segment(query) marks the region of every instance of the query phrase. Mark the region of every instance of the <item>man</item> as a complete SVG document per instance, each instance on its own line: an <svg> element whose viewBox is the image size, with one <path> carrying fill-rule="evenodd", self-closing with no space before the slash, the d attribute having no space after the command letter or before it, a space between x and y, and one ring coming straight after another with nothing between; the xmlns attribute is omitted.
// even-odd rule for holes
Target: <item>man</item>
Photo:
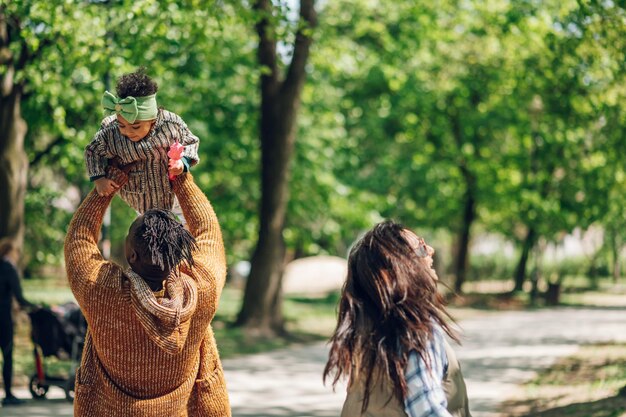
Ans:
<svg viewBox="0 0 626 417"><path fill-rule="evenodd" d="M99 196L94 189L81 204L70 224L65 243L66 267L71 288L87 320L88 330L81 364L76 376L75 416L84 417L108 416L125 417L174 417L191 416L227 417L231 415L222 368L210 323L214 315L225 280L226 266L223 243L217 218L207 198L195 184L190 173L184 173L173 180L173 189L178 198L189 227L189 232L165 210L149 210L132 223L126 241L126 255L130 268L126 270L114 263L103 259L96 245L104 213L113 196ZM109 176L120 188L128 179L127 174L110 166Z"/></svg>
<svg viewBox="0 0 626 417"><path fill-rule="evenodd" d="M18 405L22 404L23 400L16 398L12 392L13 360L13 348L14 332L12 312L12 300L14 296L21 308L29 308L33 305L27 301L23 295L17 270L15 265L18 259L17 252L13 247L12 242L5 241L0 244L0 348L2 352L3 360L2 374L5 393L5 397L2 401L2 406Z"/></svg>

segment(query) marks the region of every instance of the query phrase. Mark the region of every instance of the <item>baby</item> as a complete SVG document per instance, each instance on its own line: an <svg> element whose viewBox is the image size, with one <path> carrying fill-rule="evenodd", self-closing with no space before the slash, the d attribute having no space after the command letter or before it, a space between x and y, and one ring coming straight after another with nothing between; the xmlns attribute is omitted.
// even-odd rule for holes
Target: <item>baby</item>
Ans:
<svg viewBox="0 0 626 417"><path fill-rule="evenodd" d="M170 179L188 170L192 166L198 163L198 146L199 140L188 128L185 123L178 115L158 107L156 100L157 84L141 68L135 72L121 76L116 85L117 97L109 92L105 92L102 101L106 116L90 144L85 148L85 159L90 180L94 181L97 192L101 195L109 195L118 188L118 184L105 177L105 169L113 158L123 165L133 164L129 174L128 183L120 189L120 197L139 213L154 208L172 210L177 203L171 188ZM167 153L176 142L185 147L181 159L170 159Z"/></svg>

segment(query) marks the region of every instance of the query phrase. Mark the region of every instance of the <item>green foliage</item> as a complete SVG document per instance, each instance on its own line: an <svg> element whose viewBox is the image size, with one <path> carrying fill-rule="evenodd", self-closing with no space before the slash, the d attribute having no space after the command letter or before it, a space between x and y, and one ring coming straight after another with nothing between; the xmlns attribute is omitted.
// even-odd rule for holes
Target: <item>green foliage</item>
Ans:
<svg viewBox="0 0 626 417"><path fill-rule="evenodd" d="M543 273L545 278L551 281L564 281L572 277L586 277L589 269L589 261L583 257L576 257L574 258L568 258L555 262L545 264Z"/></svg>
<svg viewBox="0 0 626 417"><path fill-rule="evenodd" d="M492 254L488 255L476 255L472 257L472 262L468 270L468 280L472 281L489 280L493 279L500 280L507 280L512 277L516 265L515 260L508 257L503 254Z"/></svg>
<svg viewBox="0 0 626 417"><path fill-rule="evenodd" d="M324 253L344 255L357 234L383 218L392 217L415 229L456 234L461 226L464 196L471 194L476 201L479 230L499 233L518 242L530 226L550 242L565 233L597 223L607 228L607 247L622 247L626 241L626 172L624 168L626 115L624 6L614 2L572 1L521 2L508 0L455 2L341 0L319 4L319 19L303 94L292 173L285 240L293 257ZM41 2L0 0L5 13L17 17L11 49L17 52L24 44L34 57L17 76L27 82L22 108L29 129L25 144L31 163L27 211L27 260L31 268L61 260L60 244L70 212L50 202L63 198L69 189L80 198L92 187L85 177L83 150L100 124L100 95L118 76L143 64L159 83L159 105L180 114L200 139L200 164L192 169L196 179L214 204L223 228L229 263L249 258L257 237L259 192L258 81L261 72L256 59L255 16L244 3L226 2L126 0ZM120 244L135 214L116 199L112 211L115 254L121 256ZM279 2L273 21L284 46L292 43L294 18L288 2ZM507 261L473 258L471 277L512 275ZM290 49L278 49L288 63Z"/></svg>
<svg viewBox="0 0 626 417"><path fill-rule="evenodd" d="M46 187L36 187L29 190L25 201L26 209L25 218L26 228L24 253L28 256L23 260L32 270L45 265L60 265L64 254L59 250L60 242L64 241L66 228L72 216L72 212L60 207L64 202L64 196L61 191Z"/></svg>

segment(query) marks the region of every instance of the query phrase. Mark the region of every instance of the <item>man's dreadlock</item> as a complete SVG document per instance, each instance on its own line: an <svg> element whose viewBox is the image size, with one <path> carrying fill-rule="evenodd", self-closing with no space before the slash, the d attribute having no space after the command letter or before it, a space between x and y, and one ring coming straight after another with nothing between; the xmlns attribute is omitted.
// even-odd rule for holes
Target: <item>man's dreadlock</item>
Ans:
<svg viewBox="0 0 626 417"><path fill-rule="evenodd" d="M193 267L192 251L198 248L195 239L174 216L170 211L158 209L152 209L144 212L143 222L136 230L135 241L143 243L142 252L151 258L153 264L159 266L162 270L175 268L180 262L184 260L190 268Z"/></svg>

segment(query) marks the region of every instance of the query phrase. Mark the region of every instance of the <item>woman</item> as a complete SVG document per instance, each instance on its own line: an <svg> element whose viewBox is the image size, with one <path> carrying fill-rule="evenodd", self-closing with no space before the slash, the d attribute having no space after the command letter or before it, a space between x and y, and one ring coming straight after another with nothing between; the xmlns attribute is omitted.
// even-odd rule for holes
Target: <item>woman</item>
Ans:
<svg viewBox="0 0 626 417"><path fill-rule="evenodd" d="M12 300L14 297L22 308L29 309L34 306L24 298L16 266L18 259L18 252L9 240L4 240L0 242L0 349L3 358L2 375L4 386L5 396L2 400L2 406L20 405L24 401L14 396L12 390L13 364L14 329L12 309Z"/></svg>
<svg viewBox="0 0 626 417"><path fill-rule="evenodd" d="M324 379L334 373L333 387L341 377L349 377L348 392L341 417L417 417L441 416L470 417L465 386L458 362L444 335L448 335L458 343L458 339L446 320L449 316L445 309L443 298L437 291L437 274L432 268L434 250L411 231L390 220L374 226L352 249L348 261L348 277L343 289L339 307L338 325L332 338L329 359L324 372Z"/></svg>

